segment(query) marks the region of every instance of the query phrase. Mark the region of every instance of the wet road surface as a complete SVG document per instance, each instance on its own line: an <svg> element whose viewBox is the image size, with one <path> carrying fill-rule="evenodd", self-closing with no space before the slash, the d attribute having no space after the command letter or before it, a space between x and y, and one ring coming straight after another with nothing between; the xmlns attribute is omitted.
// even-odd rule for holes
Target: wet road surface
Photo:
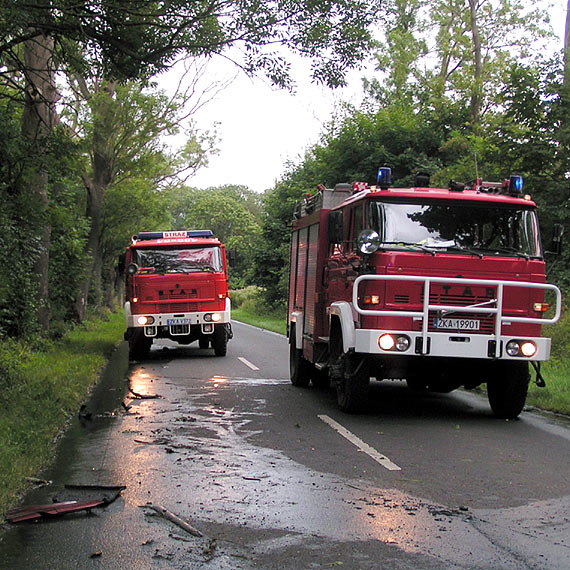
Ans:
<svg viewBox="0 0 570 570"><path fill-rule="evenodd" d="M560 569L570 568L570 430L567 422L525 412L518 421L507 422L493 419L486 400L474 394L456 392L449 395L412 394L398 382L374 383L369 413L353 417L338 412L333 391L292 388L288 379L288 354L286 338L237 323L225 358L214 357L213 352L162 342L153 348L148 359L127 369L125 346L117 351L86 412L72 426L53 469L44 475L54 483L30 494L24 504L43 504L64 493L63 484L127 485L120 498L105 507L34 523L9 525L0 542L0 568L37 569L129 568L300 569L324 568L371 569L381 568ZM165 508L191 523L204 536L194 537L145 506L148 502Z"/></svg>

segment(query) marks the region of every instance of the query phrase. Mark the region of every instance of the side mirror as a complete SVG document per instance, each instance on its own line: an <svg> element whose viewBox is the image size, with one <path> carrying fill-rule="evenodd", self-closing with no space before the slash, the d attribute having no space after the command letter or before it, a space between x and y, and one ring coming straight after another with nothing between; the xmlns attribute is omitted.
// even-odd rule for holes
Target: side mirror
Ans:
<svg viewBox="0 0 570 570"><path fill-rule="evenodd" d="M139 266L135 263L130 263L127 268L127 273L132 276L136 274L139 269Z"/></svg>
<svg viewBox="0 0 570 570"><path fill-rule="evenodd" d="M123 277L125 272L126 253L123 253L118 256L117 262L117 266L116 271L118 276Z"/></svg>
<svg viewBox="0 0 570 570"><path fill-rule="evenodd" d="M556 223L553 227L553 234L552 238L551 251L547 252L557 255L560 255L562 251L562 239L564 232L564 225Z"/></svg>
<svg viewBox="0 0 570 570"><path fill-rule="evenodd" d="M380 238L377 232L373 230L369 229L365 229L358 235L356 244L359 251L365 255L369 255L377 251L380 245Z"/></svg>
<svg viewBox="0 0 570 570"><path fill-rule="evenodd" d="M334 244L343 242L344 233L343 214L341 210L330 211L328 218L328 238L329 244Z"/></svg>
<svg viewBox="0 0 570 570"><path fill-rule="evenodd" d="M228 263L230 267L234 265L235 265L236 259L236 250L234 249L232 249L227 252L228 254Z"/></svg>

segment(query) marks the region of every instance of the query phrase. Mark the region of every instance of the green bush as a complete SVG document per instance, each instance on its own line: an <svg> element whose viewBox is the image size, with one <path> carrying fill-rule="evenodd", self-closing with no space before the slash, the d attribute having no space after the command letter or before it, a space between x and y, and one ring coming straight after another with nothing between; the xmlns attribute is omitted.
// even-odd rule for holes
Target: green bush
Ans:
<svg viewBox="0 0 570 570"><path fill-rule="evenodd" d="M259 310L259 307L263 305L263 290L259 287L253 285L242 289L232 290L231 293L231 299L232 309L237 309L239 308L248 311L254 311Z"/></svg>

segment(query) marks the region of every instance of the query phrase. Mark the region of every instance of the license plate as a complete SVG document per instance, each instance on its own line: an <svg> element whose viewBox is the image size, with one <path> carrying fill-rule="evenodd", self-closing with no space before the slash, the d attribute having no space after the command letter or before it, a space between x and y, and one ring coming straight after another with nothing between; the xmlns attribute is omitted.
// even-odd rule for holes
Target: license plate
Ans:
<svg viewBox="0 0 570 570"><path fill-rule="evenodd" d="M167 319L167 325L187 325L191 324L191 320L188 318L176 318L174 319Z"/></svg>
<svg viewBox="0 0 570 570"><path fill-rule="evenodd" d="M434 328L444 330L478 331L480 327L480 321L473 319L451 318L434 318Z"/></svg>

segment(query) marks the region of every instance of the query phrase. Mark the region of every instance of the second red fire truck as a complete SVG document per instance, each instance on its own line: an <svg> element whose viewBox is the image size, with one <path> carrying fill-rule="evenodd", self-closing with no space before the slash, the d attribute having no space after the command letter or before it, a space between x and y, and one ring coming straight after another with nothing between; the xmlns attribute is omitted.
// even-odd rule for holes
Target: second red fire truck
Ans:
<svg viewBox="0 0 570 570"><path fill-rule="evenodd" d="M129 344L129 356L136 360L145 356L155 339L166 338L185 345L198 340L199 347L204 349L212 347L217 356L226 356L228 340L232 337L226 254L224 245L214 237L211 230L141 232L133 237L124 257L126 272L125 306L126 326L125 338Z"/></svg>
<svg viewBox="0 0 570 570"><path fill-rule="evenodd" d="M536 205L523 191L522 178L516 175L501 183L476 182L469 187L452 182L449 188L433 188L425 178L412 188L391 188L391 170L381 167L375 187L361 183L337 185L333 190L321 187L316 195L306 198L295 211L292 229L288 322L291 382L297 386L335 384L339 407L346 412L359 412L366 403L370 379L405 379L410 389L448 392L462 386L471 389L485 383L492 412L500 418L516 418L524 407L530 378L529 364L537 371L537 383L543 383L539 364L550 357L550 339L541 336L541 325L558 321L562 305L559 288L546 283L544 253L540 240ZM552 248L560 250L562 228L556 225Z"/></svg>

